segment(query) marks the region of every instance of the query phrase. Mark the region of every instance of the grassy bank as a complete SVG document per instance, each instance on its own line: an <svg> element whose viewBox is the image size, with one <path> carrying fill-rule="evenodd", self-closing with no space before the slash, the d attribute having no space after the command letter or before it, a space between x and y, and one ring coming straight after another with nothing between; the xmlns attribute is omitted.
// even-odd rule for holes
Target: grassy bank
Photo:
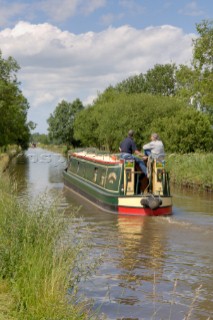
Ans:
<svg viewBox="0 0 213 320"><path fill-rule="evenodd" d="M212 176L213 168L213 153L204 154L198 153L193 153L191 154L182 154L184 155L176 154L172 154L167 157L167 168L169 169L171 182L180 186L191 188L198 190L205 190L211 192L213 191L213 174Z"/></svg>
<svg viewBox="0 0 213 320"><path fill-rule="evenodd" d="M10 160L20 152L20 149L16 146L10 146L9 148L8 146L7 152L2 152L1 147L0 150L0 169L1 171L5 171L7 168L10 162Z"/></svg>
<svg viewBox="0 0 213 320"><path fill-rule="evenodd" d="M89 269L86 264L87 249L85 244L88 240L78 239L77 232L68 233L71 220L70 216L66 218L63 213L58 211L58 201L52 203L44 197L37 199L35 203L28 204L23 201L19 202L15 194L15 190L8 176L1 173L0 176L0 319L9 320L13 319L28 320L33 320L92 319L89 314L88 306L83 303L77 303L75 294L77 290L76 284L78 279ZM72 288L72 292L68 295L69 288ZM78 268L78 273L74 272Z"/></svg>

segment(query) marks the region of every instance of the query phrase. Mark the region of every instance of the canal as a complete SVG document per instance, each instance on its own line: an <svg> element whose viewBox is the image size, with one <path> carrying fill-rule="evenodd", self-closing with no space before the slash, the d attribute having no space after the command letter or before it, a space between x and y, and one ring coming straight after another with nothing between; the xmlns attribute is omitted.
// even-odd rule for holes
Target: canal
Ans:
<svg viewBox="0 0 213 320"><path fill-rule="evenodd" d="M169 217L143 217L125 216L107 213L101 211L85 200L64 187L62 173L67 164L63 156L38 148L28 150L28 151L13 162L10 169L12 174L16 177L20 197L34 198L45 192L52 198L62 193L61 207L65 209L68 216L70 205L79 207L79 212L74 219L82 235L89 231L93 240L90 257L102 256L103 260L97 270L85 281L79 284L80 294L94 302L94 310L98 311L102 320L104 314L106 319L132 319L136 320L163 319L180 320L184 319L201 320L212 319L213 307L213 195L189 191L183 191L173 188L173 215Z"/></svg>

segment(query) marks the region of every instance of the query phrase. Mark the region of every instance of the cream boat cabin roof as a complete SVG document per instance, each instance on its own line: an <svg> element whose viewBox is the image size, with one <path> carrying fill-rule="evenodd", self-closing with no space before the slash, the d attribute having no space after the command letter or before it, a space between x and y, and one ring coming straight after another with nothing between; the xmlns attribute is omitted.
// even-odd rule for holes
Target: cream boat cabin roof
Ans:
<svg viewBox="0 0 213 320"><path fill-rule="evenodd" d="M73 152L69 154L73 156L73 157L77 157L82 158L93 161L108 163L112 163L110 164L122 162L123 161L120 161L119 155L113 154L96 153L92 153L88 151L76 151L78 152Z"/></svg>

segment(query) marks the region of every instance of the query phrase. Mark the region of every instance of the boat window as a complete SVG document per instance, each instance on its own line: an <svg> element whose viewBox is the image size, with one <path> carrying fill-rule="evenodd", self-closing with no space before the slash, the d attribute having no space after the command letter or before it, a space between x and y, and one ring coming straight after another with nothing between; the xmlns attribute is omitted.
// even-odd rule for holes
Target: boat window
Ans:
<svg viewBox="0 0 213 320"><path fill-rule="evenodd" d="M102 186L106 185L105 184L106 177L104 173L102 173L100 181L100 185Z"/></svg>
<svg viewBox="0 0 213 320"><path fill-rule="evenodd" d="M97 182L98 168L96 167L95 166L94 171L93 182L97 183L95 182Z"/></svg>
<svg viewBox="0 0 213 320"><path fill-rule="evenodd" d="M79 172L80 166L80 162L78 160L77 174Z"/></svg>

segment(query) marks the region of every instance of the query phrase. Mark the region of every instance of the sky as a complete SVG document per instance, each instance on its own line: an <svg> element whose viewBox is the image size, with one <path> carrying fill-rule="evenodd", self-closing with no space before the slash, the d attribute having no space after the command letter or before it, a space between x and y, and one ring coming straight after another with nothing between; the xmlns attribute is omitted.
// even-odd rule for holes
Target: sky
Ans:
<svg viewBox="0 0 213 320"><path fill-rule="evenodd" d="M29 102L28 120L38 124L34 132L47 133L48 127L47 120L61 101L73 102L77 97L83 102L84 106L91 104L98 95L111 85L113 86L130 76L145 73L157 64L173 63L190 65L192 57L192 39L197 38L196 25L204 20L213 18L213 0L27 0L0 0L0 49L5 60L10 55L18 62L20 69L17 75L22 92Z"/></svg>

